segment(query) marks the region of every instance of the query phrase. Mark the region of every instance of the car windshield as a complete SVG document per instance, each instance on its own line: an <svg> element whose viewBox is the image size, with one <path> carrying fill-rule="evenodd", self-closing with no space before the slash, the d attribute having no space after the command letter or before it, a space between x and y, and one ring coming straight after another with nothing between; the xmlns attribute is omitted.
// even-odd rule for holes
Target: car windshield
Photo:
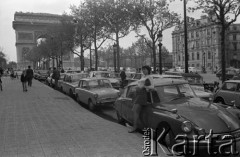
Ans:
<svg viewBox="0 0 240 157"><path fill-rule="evenodd" d="M88 74L81 74L77 75L72 75L72 82L75 82L80 80L80 79L88 77Z"/></svg>
<svg viewBox="0 0 240 157"><path fill-rule="evenodd" d="M157 93L157 95L153 96L155 100L154 101L155 103L160 102L168 102L182 98L186 98L187 97L189 98L196 97L195 93L194 93L189 84L176 84L174 85L158 86L155 88Z"/></svg>
<svg viewBox="0 0 240 157"><path fill-rule="evenodd" d="M143 74L135 74L134 79L141 79L142 75Z"/></svg>
<svg viewBox="0 0 240 157"><path fill-rule="evenodd" d="M203 84L203 79L200 77L184 77L184 79L188 81L189 84Z"/></svg>
<svg viewBox="0 0 240 157"><path fill-rule="evenodd" d="M111 74L109 73L96 73L96 77L100 77L98 76L106 78L110 78Z"/></svg>
<svg viewBox="0 0 240 157"><path fill-rule="evenodd" d="M109 80L101 79L103 80L92 80L88 82L89 86L90 89L95 88L111 88L111 84Z"/></svg>
<svg viewBox="0 0 240 157"><path fill-rule="evenodd" d="M108 77L113 78L120 78L120 74L118 73L112 73L108 75L110 76Z"/></svg>
<svg viewBox="0 0 240 157"><path fill-rule="evenodd" d="M126 77L130 79L134 77L134 73L126 73Z"/></svg>

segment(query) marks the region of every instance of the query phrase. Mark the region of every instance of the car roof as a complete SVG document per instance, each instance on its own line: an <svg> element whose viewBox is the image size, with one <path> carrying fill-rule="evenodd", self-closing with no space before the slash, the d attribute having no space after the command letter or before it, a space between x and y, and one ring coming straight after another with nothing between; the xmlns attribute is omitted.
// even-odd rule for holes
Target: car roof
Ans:
<svg viewBox="0 0 240 157"><path fill-rule="evenodd" d="M228 81L224 81L226 82L239 83L240 83L240 80L226 80Z"/></svg>
<svg viewBox="0 0 240 157"><path fill-rule="evenodd" d="M64 73L64 74L69 76L78 75L88 75L88 73Z"/></svg>
<svg viewBox="0 0 240 157"><path fill-rule="evenodd" d="M101 78L94 77L92 78L83 78L79 80L83 80L88 81L93 80L108 80L110 79L106 78L101 77Z"/></svg>
<svg viewBox="0 0 240 157"><path fill-rule="evenodd" d="M172 75L176 74L184 77L197 77L202 78L202 76L200 74L196 73L190 73L176 72L167 71L164 73Z"/></svg>
<svg viewBox="0 0 240 157"><path fill-rule="evenodd" d="M188 85L188 82L184 80L167 78L158 78L160 79L155 79L153 80L154 86L168 85L175 84L186 84L187 83ZM138 81L136 81L131 83L130 82L129 86L133 85L137 85L138 83Z"/></svg>

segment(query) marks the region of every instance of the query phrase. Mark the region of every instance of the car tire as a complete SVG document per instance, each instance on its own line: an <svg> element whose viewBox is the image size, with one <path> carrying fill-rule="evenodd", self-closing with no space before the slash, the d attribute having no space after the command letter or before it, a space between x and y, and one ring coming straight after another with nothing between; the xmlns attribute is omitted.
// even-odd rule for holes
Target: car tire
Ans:
<svg viewBox="0 0 240 157"><path fill-rule="evenodd" d="M74 98L74 95L72 90L70 88L69 92L69 96L72 98Z"/></svg>
<svg viewBox="0 0 240 157"><path fill-rule="evenodd" d="M80 100L78 94L76 94L76 100L80 105Z"/></svg>
<svg viewBox="0 0 240 157"><path fill-rule="evenodd" d="M120 124L125 124L125 121L121 116L117 110L116 112L117 118L117 122Z"/></svg>
<svg viewBox="0 0 240 157"><path fill-rule="evenodd" d="M89 99L88 104L88 106L89 110L94 111L95 110L95 106L92 101L93 100Z"/></svg>
<svg viewBox="0 0 240 157"><path fill-rule="evenodd" d="M168 132L167 133L164 138L160 141L156 141L162 144L167 147L170 151L171 150L173 145L174 145L175 141L174 138L175 140L173 132L168 124L160 124L157 129L157 139L159 136L164 130Z"/></svg>
<svg viewBox="0 0 240 157"><path fill-rule="evenodd" d="M220 97L216 98L216 101L214 102L218 103L225 104L224 99Z"/></svg>

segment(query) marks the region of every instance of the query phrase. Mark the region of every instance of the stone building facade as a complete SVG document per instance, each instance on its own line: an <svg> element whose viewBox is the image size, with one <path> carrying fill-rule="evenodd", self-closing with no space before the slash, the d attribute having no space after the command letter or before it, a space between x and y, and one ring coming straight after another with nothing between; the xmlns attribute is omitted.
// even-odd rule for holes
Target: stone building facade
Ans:
<svg viewBox="0 0 240 157"><path fill-rule="evenodd" d="M61 15L52 14L44 13L30 13L16 12L14 15L14 20L12 24L12 26L15 31L16 38L16 42L15 47L16 45L17 61L17 68L19 69L23 69L27 68L28 65L32 65L33 67L33 63L29 61L25 58L25 56L28 52L32 50L33 47L37 44L37 40L40 38L44 37L46 33L46 27L51 24L60 23L60 21ZM69 52L70 53L63 57L63 66L66 67L74 67L73 54Z"/></svg>
<svg viewBox="0 0 240 157"><path fill-rule="evenodd" d="M213 72L221 68L221 38L220 34L221 30L221 26L214 23L206 16L202 16L201 19L197 19L189 18L188 21L188 56L189 60L188 63L189 67L195 67L200 70L203 70L203 68L207 71L211 71ZM232 24L226 32L226 67L232 66L231 59L239 60L240 54L239 55L240 47L240 24ZM173 66L177 67L179 66L184 67L185 63L185 54L184 31L183 26L178 26L180 27L176 27L172 34L173 48Z"/></svg>

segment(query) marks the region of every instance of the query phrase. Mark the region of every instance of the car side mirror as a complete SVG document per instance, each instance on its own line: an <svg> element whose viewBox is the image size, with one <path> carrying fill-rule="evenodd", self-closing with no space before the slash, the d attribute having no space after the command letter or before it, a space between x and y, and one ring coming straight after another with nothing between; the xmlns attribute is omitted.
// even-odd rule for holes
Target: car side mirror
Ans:
<svg viewBox="0 0 240 157"><path fill-rule="evenodd" d="M176 109L172 109L171 112L175 114L179 111Z"/></svg>

